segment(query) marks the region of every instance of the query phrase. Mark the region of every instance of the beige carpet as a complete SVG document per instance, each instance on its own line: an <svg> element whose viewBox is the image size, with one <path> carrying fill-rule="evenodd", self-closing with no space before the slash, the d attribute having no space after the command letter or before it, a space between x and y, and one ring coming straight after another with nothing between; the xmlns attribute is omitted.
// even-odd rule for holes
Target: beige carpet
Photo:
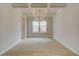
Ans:
<svg viewBox="0 0 79 59"><path fill-rule="evenodd" d="M24 40L16 46L11 49L2 55L5 56L76 56L76 54L72 52L68 49L59 43L55 40L50 38L31 38L29 40L29 38Z"/></svg>

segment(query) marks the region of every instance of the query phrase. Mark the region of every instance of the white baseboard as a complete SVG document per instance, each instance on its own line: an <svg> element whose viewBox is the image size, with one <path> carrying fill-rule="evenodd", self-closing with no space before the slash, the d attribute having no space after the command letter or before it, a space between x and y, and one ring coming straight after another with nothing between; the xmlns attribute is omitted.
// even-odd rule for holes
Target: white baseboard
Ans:
<svg viewBox="0 0 79 59"><path fill-rule="evenodd" d="M20 40L13 45L8 48L4 51L1 52L0 55L4 54L6 52L10 49L12 48L21 42L21 40Z"/></svg>
<svg viewBox="0 0 79 59"><path fill-rule="evenodd" d="M63 42L59 40L57 40L59 39L54 36L53 38L60 43L66 47L74 53L78 55L79 57L79 53L73 49Z"/></svg>

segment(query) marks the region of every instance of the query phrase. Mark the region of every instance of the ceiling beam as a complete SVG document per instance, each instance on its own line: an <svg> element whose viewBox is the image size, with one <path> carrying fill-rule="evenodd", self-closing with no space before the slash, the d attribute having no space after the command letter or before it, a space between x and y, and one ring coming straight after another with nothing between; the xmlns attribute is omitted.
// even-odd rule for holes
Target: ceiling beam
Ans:
<svg viewBox="0 0 79 59"><path fill-rule="evenodd" d="M54 15L40 15L41 16L52 16L57 14L52 14ZM33 15L22 14L28 16L33 16ZM35 15L35 16L39 16L39 15Z"/></svg>
<svg viewBox="0 0 79 59"><path fill-rule="evenodd" d="M28 8L27 4L25 3L12 3L12 6L15 8Z"/></svg>
<svg viewBox="0 0 79 59"><path fill-rule="evenodd" d="M47 8L47 3L32 3L31 6L33 8Z"/></svg>
<svg viewBox="0 0 79 59"><path fill-rule="evenodd" d="M33 17L34 15L33 11L31 7L31 3L26 4L28 5L28 7L32 14Z"/></svg>
<svg viewBox="0 0 79 59"><path fill-rule="evenodd" d="M50 9L51 8L62 8L66 7L66 3L51 3Z"/></svg>
<svg viewBox="0 0 79 59"><path fill-rule="evenodd" d="M51 5L50 3L47 3L47 9L45 11L45 15L47 15L47 13ZM44 17L45 17L45 16L44 15Z"/></svg>
<svg viewBox="0 0 79 59"><path fill-rule="evenodd" d="M31 7L32 8L47 8L47 6L46 4L51 4L50 8L62 8L66 6L66 3L12 3L12 6L18 8L28 8L28 5L26 4L32 4L30 5ZM36 7L34 7L34 6L35 6Z"/></svg>

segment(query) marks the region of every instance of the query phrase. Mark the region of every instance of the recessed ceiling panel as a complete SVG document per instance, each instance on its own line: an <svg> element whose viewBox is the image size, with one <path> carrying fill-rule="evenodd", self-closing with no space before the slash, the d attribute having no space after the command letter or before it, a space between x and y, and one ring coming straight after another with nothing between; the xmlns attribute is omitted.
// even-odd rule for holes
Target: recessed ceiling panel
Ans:
<svg viewBox="0 0 79 59"><path fill-rule="evenodd" d="M65 7L66 6L65 3L51 3L51 7L50 5L51 8L56 7Z"/></svg>
<svg viewBox="0 0 79 59"><path fill-rule="evenodd" d="M49 9L47 12L47 15L56 15L56 13L58 10L58 8L51 8L53 9Z"/></svg>
<svg viewBox="0 0 79 59"><path fill-rule="evenodd" d="M13 7L17 7L22 8L20 7L28 8L28 5L25 3L13 3L13 5L12 3Z"/></svg>
<svg viewBox="0 0 79 59"><path fill-rule="evenodd" d="M25 15L32 15L32 13L30 9L26 8L24 9L23 7L21 10L24 16Z"/></svg>
<svg viewBox="0 0 79 59"><path fill-rule="evenodd" d="M47 8L47 4L45 3L32 3L31 6L33 8Z"/></svg>

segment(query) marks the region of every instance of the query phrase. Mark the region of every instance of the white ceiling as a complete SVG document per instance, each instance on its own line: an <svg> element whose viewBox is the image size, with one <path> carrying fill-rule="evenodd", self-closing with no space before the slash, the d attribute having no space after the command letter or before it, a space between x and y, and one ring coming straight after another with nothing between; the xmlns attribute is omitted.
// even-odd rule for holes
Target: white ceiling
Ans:
<svg viewBox="0 0 79 59"><path fill-rule="evenodd" d="M20 12L21 10L23 14L26 15L33 15L31 14L36 15L55 15L56 13L57 10L58 12L58 8L54 8L46 10L48 9L44 8L38 9L33 8L35 9L31 8L33 9L25 8L19 8ZM40 9L40 13L39 11Z"/></svg>
<svg viewBox="0 0 79 59"><path fill-rule="evenodd" d="M11 5L15 8L18 8L22 13L22 15L31 16L37 17L38 16L42 16L43 17L48 16L52 16L57 14L57 12L60 8L64 8L66 5L63 3L16 3Z"/></svg>

